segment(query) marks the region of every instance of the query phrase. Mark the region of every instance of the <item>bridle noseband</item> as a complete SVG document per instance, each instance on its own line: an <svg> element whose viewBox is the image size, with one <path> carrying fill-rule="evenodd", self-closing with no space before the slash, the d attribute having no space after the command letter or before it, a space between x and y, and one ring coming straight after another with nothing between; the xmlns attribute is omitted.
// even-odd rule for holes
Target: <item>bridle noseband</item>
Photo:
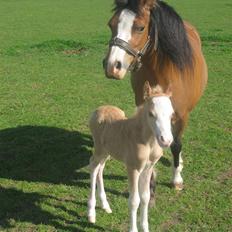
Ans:
<svg viewBox="0 0 232 232"><path fill-rule="evenodd" d="M117 37L115 37L110 41L109 45L110 47L115 46L119 47L128 53L128 54L133 56L134 58L134 59L129 68L128 67L128 71L133 71L131 72L137 71L141 68L142 64L141 58L142 58L148 49L148 48L150 44L150 36L148 36L147 40L144 46L141 50L136 50L131 47L127 42Z"/></svg>

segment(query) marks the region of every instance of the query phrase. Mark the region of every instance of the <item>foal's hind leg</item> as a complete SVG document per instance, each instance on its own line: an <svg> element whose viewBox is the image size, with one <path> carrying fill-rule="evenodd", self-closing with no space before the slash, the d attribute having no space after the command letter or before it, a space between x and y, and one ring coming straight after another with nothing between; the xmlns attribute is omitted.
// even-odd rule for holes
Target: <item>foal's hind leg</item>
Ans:
<svg viewBox="0 0 232 232"><path fill-rule="evenodd" d="M106 193L105 193L103 177L103 172L105 165L106 160L102 161L104 162L101 162L99 170L97 177L97 185L100 201L101 199L101 203L102 209L103 209L108 213L112 213L112 211L107 200Z"/></svg>
<svg viewBox="0 0 232 232"><path fill-rule="evenodd" d="M90 172L91 172L90 176L91 184L91 188L88 203L88 219L90 223L95 223L96 221L96 213L95 209L96 205L96 181L97 177L100 167L100 161L93 156L90 159Z"/></svg>

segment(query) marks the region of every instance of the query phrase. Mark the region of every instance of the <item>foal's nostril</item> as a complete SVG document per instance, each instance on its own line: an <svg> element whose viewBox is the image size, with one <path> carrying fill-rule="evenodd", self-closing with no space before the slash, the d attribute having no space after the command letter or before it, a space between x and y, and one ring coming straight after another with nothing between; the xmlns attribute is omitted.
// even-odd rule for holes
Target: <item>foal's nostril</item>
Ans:
<svg viewBox="0 0 232 232"><path fill-rule="evenodd" d="M161 134L160 139L162 142L165 142L164 138Z"/></svg>
<svg viewBox="0 0 232 232"><path fill-rule="evenodd" d="M121 62L120 61L116 61L115 66L116 69L120 70L122 66Z"/></svg>

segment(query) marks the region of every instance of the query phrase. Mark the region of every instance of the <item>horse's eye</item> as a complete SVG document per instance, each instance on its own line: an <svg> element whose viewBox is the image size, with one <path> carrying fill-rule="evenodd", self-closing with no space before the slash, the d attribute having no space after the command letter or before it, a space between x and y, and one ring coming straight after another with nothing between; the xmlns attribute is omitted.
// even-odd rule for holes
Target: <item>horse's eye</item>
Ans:
<svg viewBox="0 0 232 232"><path fill-rule="evenodd" d="M144 31L145 27L143 26L136 26L134 27L135 31L140 32L140 33Z"/></svg>

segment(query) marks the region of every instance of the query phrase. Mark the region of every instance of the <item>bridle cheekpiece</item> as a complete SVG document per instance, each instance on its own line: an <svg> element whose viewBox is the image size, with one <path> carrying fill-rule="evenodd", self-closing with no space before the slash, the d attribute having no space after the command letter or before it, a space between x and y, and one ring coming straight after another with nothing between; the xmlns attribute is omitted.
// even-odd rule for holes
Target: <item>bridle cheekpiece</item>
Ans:
<svg viewBox="0 0 232 232"><path fill-rule="evenodd" d="M147 40L144 46L141 50L136 50L131 47L128 42L125 41L117 37L115 37L110 41L109 45L110 47L115 46L116 46L122 49L128 53L128 54L133 56L134 58L134 59L129 68L128 67L128 71L134 72L139 70L142 66L142 60L141 60L144 55L148 49L148 48L150 44L150 36L148 36Z"/></svg>

